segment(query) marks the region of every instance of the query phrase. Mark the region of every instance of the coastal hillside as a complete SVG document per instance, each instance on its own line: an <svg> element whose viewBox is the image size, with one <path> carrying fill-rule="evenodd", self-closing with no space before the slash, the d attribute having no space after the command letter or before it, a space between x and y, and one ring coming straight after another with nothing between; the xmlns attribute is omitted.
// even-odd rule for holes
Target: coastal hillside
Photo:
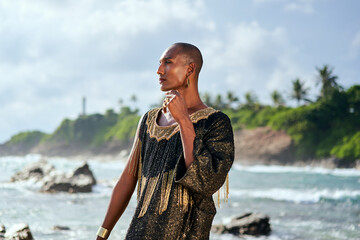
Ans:
<svg viewBox="0 0 360 240"><path fill-rule="evenodd" d="M308 89L304 87L304 83L299 79L293 80L292 98L298 101L297 107L286 106L285 101L281 94L275 91L270 94L273 100L273 105L265 105L258 102L255 94L251 92L245 93L245 102L240 102L238 97L232 92L228 92L226 96L218 95L214 97L206 93L201 96L207 105L221 110L230 117L235 135L236 159L245 163L268 163L291 164L298 162L308 163L325 159L334 159L336 166L345 167L355 166L356 161L360 159L360 85L354 85L347 89L342 88L336 81L337 77L332 75L332 70L325 65L323 69L319 69L319 78L322 83L321 91L316 100L309 100L307 94ZM137 109L132 109L126 106L122 106L118 113L111 109L102 114L80 115L76 120L64 119L53 133L49 134L36 131L22 132L13 136L10 140L0 145L0 156L15 155L25 155L31 153L38 153L48 156L108 155L117 155L120 151L130 149L140 116Z"/></svg>

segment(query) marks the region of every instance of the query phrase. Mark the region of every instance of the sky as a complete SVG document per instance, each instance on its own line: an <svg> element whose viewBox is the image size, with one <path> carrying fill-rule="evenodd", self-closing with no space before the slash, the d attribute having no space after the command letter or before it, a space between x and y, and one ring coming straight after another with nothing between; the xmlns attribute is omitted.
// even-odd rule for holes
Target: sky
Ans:
<svg viewBox="0 0 360 240"><path fill-rule="evenodd" d="M249 91L254 92L262 103L271 104L270 92L278 90L290 105L295 103L289 96L293 79L300 78L310 90L310 98L315 99L319 92L316 67L320 68L327 64L334 68L333 73L339 77L338 81L345 89L360 82L360 0L334 0L169 0L54 0L50 1L0 0L0 144L22 131L39 130L51 134L65 118L76 119L82 111L82 98L87 97L86 113L103 113L108 109L119 110L119 101L140 109L141 114L146 112L152 104L161 102L164 95L160 90L156 72L161 54L167 47L176 42L188 42L197 46L203 54L204 63L199 82L200 93L208 92L213 96L231 91L244 102L244 94ZM130 101L135 93L137 101Z"/></svg>

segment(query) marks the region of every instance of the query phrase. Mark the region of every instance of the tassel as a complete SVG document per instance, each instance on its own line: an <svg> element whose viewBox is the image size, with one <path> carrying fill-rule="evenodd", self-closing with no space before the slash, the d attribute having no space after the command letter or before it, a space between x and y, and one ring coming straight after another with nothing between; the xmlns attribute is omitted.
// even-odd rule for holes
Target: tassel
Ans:
<svg viewBox="0 0 360 240"><path fill-rule="evenodd" d="M164 173L163 176L161 190L161 199L160 203L159 212L160 216L164 211L166 211L168 204L170 194L172 185L173 183L173 179L175 171L175 169L172 170Z"/></svg>
<svg viewBox="0 0 360 240"><path fill-rule="evenodd" d="M188 190L184 188L183 191L183 211L186 212L187 212L188 208L189 201L189 197Z"/></svg>
<svg viewBox="0 0 360 240"><path fill-rule="evenodd" d="M182 206L182 199L183 201L182 194L182 186L180 185L178 185L178 206Z"/></svg>
<svg viewBox="0 0 360 240"><path fill-rule="evenodd" d="M223 201L226 203L228 202L229 194L229 175L227 174L225 182L221 188L214 194L216 194L216 198L217 198L216 202L217 207L220 207L220 201L221 203L220 199L221 191L222 189L224 193L224 197Z"/></svg>
<svg viewBox="0 0 360 240"><path fill-rule="evenodd" d="M225 202L228 202L229 194L229 174L227 174L226 181L226 190L225 199L224 197Z"/></svg>
<svg viewBox="0 0 360 240"><path fill-rule="evenodd" d="M177 185L177 189L178 203L177 205L180 207L181 211L187 212L189 208L189 206L192 206L193 202L193 201L190 195L189 194L188 190L181 185L179 185L181 184Z"/></svg>
<svg viewBox="0 0 360 240"><path fill-rule="evenodd" d="M149 179L147 185L145 194L143 202L142 207L138 216L138 218L140 218L144 216L149 206L151 200L159 178L159 176L155 177L153 177ZM140 187L143 188L144 188L144 186ZM146 178L143 179L143 180L145 179L146 182Z"/></svg>
<svg viewBox="0 0 360 240"><path fill-rule="evenodd" d="M143 188L143 184L141 184L142 175L141 177L142 171L142 165L141 160L140 158L139 162L138 177L137 194L137 198L138 202L140 198L140 193L142 193L141 188Z"/></svg>

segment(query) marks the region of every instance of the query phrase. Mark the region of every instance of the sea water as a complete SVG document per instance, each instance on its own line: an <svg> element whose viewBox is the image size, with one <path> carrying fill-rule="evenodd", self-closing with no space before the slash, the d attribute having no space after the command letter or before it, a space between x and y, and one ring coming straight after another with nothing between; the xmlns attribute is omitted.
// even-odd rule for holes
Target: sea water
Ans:
<svg viewBox="0 0 360 240"><path fill-rule="evenodd" d="M246 212L259 212L269 216L272 232L269 236L259 237L248 237L244 239L293 240L329 240L336 239L351 240L360 239L360 171L353 169L330 169L306 167L262 166L243 166L235 163L230 172L230 198L228 203L222 203L214 220L214 224L226 224L234 217ZM120 159L115 161L101 161L89 159L88 162L98 181L92 193L82 193L78 194L58 193L53 194L39 193L40 183L29 181L12 183L8 181L14 173L22 169L28 164L39 160L42 156L36 155L29 155L25 157L0 157L0 223L8 227L18 223L27 223L31 230L36 240L84 240L95 239L96 232L104 217L111 194L112 188L124 168L124 161ZM127 209L115 227L109 239L123 239L135 208L136 200L133 196ZM80 166L83 162L62 158L49 158L48 161L60 171L68 172ZM210 240L240 239L229 235L221 235L211 234ZM71 229L64 231L54 230L54 226L65 226Z"/></svg>

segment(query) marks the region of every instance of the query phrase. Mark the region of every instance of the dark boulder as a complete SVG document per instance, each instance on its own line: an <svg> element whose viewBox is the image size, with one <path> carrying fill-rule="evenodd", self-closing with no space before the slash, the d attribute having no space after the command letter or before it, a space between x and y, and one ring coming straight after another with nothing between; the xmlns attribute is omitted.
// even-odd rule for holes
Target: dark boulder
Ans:
<svg viewBox="0 0 360 240"><path fill-rule="evenodd" d="M76 193L80 192L85 193L92 191L92 186L96 184L96 180L94 176L87 163L84 163L81 167L77 168L69 177L63 175L59 175L45 182L42 188L42 191L47 192L63 192Z"/></svg>
<svg viewBox="0 0 360 240"><path fill-rule="evenodd" d="M28 225L26 224L16 224L9 228L9 229L5 234L5 240L34 240L30 229Z"/></svg>
<svg viewBox="0 0 360 240"><path fill-rule="evenodd" d="M4 225L2 224L0 224L0 240L4 239L6 231L6 229Z"/></svg>
<svg viewBox="0 0 360 240"><path fill-rule="evenodd" d="M41 180L46 176L51 175L51 173L55 171L55 169L52 165L48 164L46 160L40 160L40 161L33 163L30 164L20 171L16 172L11 178L10 180L11 182L20 181L24 181L28 180L33 179L36 181L40 181Z"/></svg>
<svg viewBox="0 0 360 240"><path fill-rule="evenodd" d="M58 231L66 231L70 230L70 228L66 226L62 226L56 225L54 227L53 225L53 230Z"/></svg>
<svg viewBox="0 0 360 240"><path fill-rule="evenodd" d="M263 214L257 213L246 213L238 217L233 218L229 224L225 225L213 225L211 231L218 234L232 234L237 236L248 235L252 235L256 236L263 235L270 235L271 229L269 221L269 217Z"/></svg>
<svg viewBox="0 0 360 240"><path fill-rule="evenodd" d="M89 167L89 166L85 161L85 163L74 171L72 175L72 178L75 179L80 177L80 178L85 176L91 178L91 182L93 186L94 185L96 184L96 180L92 172Z"/></svg>
<svg viewBox="0 0 360 240"><path fill-rule="evenodd" d="M81 192L86 193L92 191L92 186L96 184L96 180L89 166L86 162L81 166L72 172L67 174L58 172L56 170L54 167L43 160L39 161L40 162L33 163L29 165L22 170L16 173L12 176L10 181L14 182L15 181L34 180L42 183L41 191L46 192L65 192L74 193Z"/></svg>

